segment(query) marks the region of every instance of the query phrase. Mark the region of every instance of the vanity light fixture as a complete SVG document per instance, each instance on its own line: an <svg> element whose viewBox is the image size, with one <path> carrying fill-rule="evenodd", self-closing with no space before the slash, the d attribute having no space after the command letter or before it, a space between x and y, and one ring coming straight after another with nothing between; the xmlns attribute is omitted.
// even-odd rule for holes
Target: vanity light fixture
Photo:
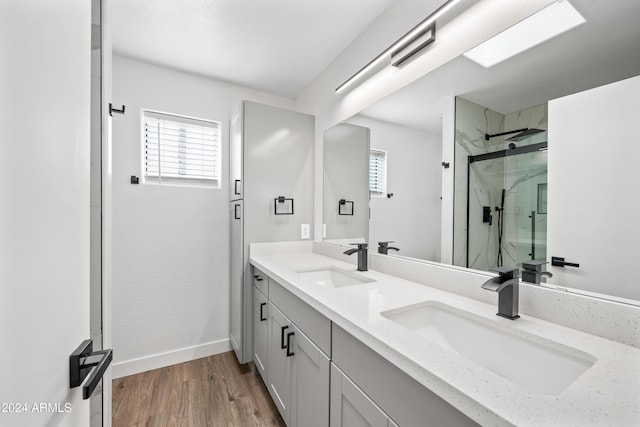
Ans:
<svg viewBox="0 0 640 427"><path fill-rule="evenodd" d="M340 93L362 78L380 64L388 61L394 66L398 67L410 59L416 54L435 41L435 30L436 20L462 0L447 0L445 3L381 53L375 58L354 74L336 89L336 93Z"/></svg>
<svg viewBox="0 0 640 427"><path fill-rule="evenodd" d="M488 68L574 28L586 22L585 18L574 8L568 0L558 0L536 13L465 53L464 56L481 65Z"/></svg>

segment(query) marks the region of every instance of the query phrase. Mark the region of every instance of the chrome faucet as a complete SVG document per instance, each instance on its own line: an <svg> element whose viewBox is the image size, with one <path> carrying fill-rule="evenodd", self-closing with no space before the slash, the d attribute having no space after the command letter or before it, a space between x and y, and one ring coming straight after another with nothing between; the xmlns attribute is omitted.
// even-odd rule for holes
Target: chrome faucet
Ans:
<svg viewBox="0 0 640 427"><path fill-rule="evenodd" d="M490 270L496 272L500 275L493 278L484 283L481 287L487 290L498 292L498 311L497 315L503 317L514 320L520 317L518 314L519 304L519 289L518 268L512 267L497 267Z"/></svg>
<svg viewBox="0 0 640 427"><path fill-rule="evenodd" d="M399 248L389 246L389 243L396 243L393 241L382 241L384 242L379 242L378 253L383 254L388 254L388 251L391 250L399 251Z"/></svg>
<svg viewBox="0 0 640 427"><path fill-rule="evenodd" d="M540 285L542 276L553 277L552 273L546 271L542 271L542 266L548 262L544 261L540 261L530 260L532 261L523 262L522 265L523 269L522 274L522 281Z"/></svg>
<svg viewBox="0 0 640 427"><path fill-rule="evenodd" d="M368 247L367 243L351 243L351 245L358 245L357 249L349 249L343 253L347 255L351 255L354 253L358 252L357 271L367 271L367 264L368 252L367 247Z"/></svg>

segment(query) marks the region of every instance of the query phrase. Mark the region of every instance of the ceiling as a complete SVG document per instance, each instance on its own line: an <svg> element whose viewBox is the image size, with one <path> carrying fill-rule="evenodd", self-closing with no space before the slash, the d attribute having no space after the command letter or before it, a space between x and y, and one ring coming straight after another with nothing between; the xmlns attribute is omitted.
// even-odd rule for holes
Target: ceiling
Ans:
<svg viewBox="0 0 640 427"><path fill-rule="evenodd" d="M361 115L371 118L440 134L442 130L441 120L444 101L459 96L504 114L514 112L564 96L640 74L640 26L637 21L640 14L640 0L617 0L613 2L590 0L571 0L572 5L586 18L587 22L576 28L490 68L485 68L464 57L459 57L363 111Z"/></svg>
<svg viewBox="0 0 640 427"><path fill-rule="evenodd" d="M300 0L113 0L112 20L114 53L188 72L198 74L287 97L294 98L307 86L388 7L394 0L324 0L320 1Z"/></svg>

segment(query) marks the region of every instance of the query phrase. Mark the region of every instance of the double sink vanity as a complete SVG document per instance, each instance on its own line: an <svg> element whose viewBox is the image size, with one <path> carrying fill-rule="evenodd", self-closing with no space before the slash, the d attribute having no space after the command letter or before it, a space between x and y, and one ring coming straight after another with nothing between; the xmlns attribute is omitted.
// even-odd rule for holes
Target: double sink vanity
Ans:
<svg viewBox="0 0 640 427"><path fill-rule="evenodd" d="M595 301L522 284L521 318L512 320L497 316L497 294L480 288L490 276L450 267L415 262L369 253L369 271L356 271L355 259L342 254L344 248L318 242L252 243L249 257L255 273L254 362L287 425L314 425L435 426L494 425L549 426L592 425L623 426L640 425L640 355L637 311L610 319L605 315L613 302ZM611 329L626 328L622 333L598 336L587 333L590 321L609 325ZM565 307L564 313L545 314L545 310L573 302L572 298L582 298L590 309ZM592 320L575 318L579 310ZM576 321L585 327L574 327Z"/></svg>

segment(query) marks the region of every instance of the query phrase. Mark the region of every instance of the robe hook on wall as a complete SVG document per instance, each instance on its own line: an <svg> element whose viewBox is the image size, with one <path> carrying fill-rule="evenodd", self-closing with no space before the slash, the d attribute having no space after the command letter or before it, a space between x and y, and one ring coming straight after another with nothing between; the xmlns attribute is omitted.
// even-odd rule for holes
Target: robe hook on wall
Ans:
<svg viewBox="0 0 640 427"><path fill-rule="evenodd" d="M109 115L113 117L113 113L124 114L125 114L125 110L126 106L124 105L123 104L121 109L119 109L113 108L113 107L112 103L109 103Z"/></svg>

